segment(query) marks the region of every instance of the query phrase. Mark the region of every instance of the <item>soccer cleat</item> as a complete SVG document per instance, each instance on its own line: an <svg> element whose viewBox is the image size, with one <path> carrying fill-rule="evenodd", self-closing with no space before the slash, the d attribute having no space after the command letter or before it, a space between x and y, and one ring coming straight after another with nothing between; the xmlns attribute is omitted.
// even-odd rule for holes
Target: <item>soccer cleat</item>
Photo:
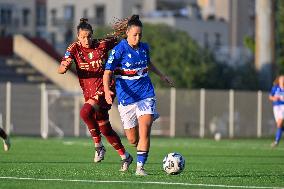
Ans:
<svg viewBox="0 0 284 189"><path fill-rule="evenodd" d="M127 158L123 160L122 159L121 167L120 171L123 172L127 171L129 168L129 167L133 160L133 157L129 154Z"/></svg>
<svg viewBox="0 0 284 189"><path fill-rule="evenodd" d="M95 163L101 162L104 158L104 156L106 152L106 150L104 146L100 147L96 147L95 155L94 160Z"/></svg>
<svg viewBox="0 0 284 189"><path fill-rule="evenodd" d="M140 176L147 176L147 173L146 173L144 168L142 167L137 167L135 174L135 175Z"/></svg>
<svg viewBox="0 0 284 189"><path fill-rule="evenodd" d="M10 149L11 145L9 138L8 137L4 140L3 141L4 147L4 151L8 151Z"/></svg>
<svg viewBox="0 0 284 189"><path fill-rule="evenodd" d="M278 146L278 143L274 141L275 142L271 143L271 147L274 148Z"/></svg>

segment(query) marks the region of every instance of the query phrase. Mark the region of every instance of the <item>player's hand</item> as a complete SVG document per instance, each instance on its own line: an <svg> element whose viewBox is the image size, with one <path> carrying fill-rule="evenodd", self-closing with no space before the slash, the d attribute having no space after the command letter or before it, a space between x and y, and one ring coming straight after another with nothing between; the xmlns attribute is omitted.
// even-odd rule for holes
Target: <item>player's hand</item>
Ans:
<svg viewBox="0 0 284 189"><path fill-rule="evenodd" d="M72 62L73 61L69 58L67 59L65 60L67 61L62 61L61 64L62 65L67 68L69 68Z"/></svg>
<svg viewBox="0 0 284 189"><path fill-rule="evenodd" d="M61 63L61 67L63 67L65 73L71 66L71 61L62 61Z"/></svg>
<svg viewBox="0 0 284 189"><path fill-rule="evenodd" d="M112 97L114 94L115 93L110 90L106 90L105 93L105 99L108 104L112 104L113 102L113 98Z"/></svg>
<svg viewBox="0 0 284 189"><path fill-rule="evenodd" d="M169 77L164 75L164 76L161 77L161 79L167 83L172 87L174 87L174 83L173 82Z"/></svg>

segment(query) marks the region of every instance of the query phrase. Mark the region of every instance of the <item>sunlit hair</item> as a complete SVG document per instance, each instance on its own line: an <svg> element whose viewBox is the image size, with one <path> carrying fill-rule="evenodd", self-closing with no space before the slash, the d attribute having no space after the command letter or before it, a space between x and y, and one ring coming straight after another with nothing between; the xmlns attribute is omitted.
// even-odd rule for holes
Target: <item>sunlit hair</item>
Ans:
<svg viewBox="0 0 284 189"><path fill-rule="evenodd" d="M86 18L81 18L80 21L79 25L77 27L77 32L78 34L80 30L87 30L91 32L91 34L93 34L93 30L91 25L88 23L88 19Z"/></svg>
<svg viewBox="0 0 284 189"><path fill-rule="evenodd" d="M274 80L273 83L273 85L278 85L279 83L279 77L281 76L277 76Z"/></svg>
<svg viewBox="0 0 284 189"><path fill-rule="evenodd" d="M143 27L141 26L143 26L142 23L139 18L139 15L132 15L127 24L128 29L133 26Z"/></svg>
<svg viewBox="0 0 284 189"><path fill-rule="evenodd" d="M279 81L280 77L284 77L284 75L278 75L273 82L273 85L279 85Z"/></svg>

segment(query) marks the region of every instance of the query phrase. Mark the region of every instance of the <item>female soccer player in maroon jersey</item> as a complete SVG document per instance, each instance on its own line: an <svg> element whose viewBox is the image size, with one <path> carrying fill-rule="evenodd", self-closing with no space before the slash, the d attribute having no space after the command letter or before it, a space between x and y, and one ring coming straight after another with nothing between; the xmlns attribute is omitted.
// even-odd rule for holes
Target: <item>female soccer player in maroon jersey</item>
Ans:
<svg viewBox="0 0 284 189"><path fill-rule="evenodd" d="M0 128L0 136L3 140L4 146L4 151L8 151L10 148L10 141L8 136L2 128Z"/></svg>
<svg viewBox="0 0 284 189"><path fill-rule="evenodd" d="M108 110L112 107L105 101L103 83L103 77L104 69L103 62L107 59L108 51L113 48L117 41L117 37L110 37L99 40L92 38L93 30L91 25L87 21L87 19L81 19L80 23L77 27L77 33L78 41L73 43L68 47L64 57L63 57L60 65L58 68L58 73L63 74L68 70L73 62L75 63L80 85L83 91L85 102L80 112L81 117L88 127L90 133L93 138L96 150L94 160L94 162L99 162L104 159L105 149L102 143L100 134L102 133L119 154L122 159L121 171L126 171L133 160L132 156L126 152L117 133L113 130L110 124Z"/></svg>

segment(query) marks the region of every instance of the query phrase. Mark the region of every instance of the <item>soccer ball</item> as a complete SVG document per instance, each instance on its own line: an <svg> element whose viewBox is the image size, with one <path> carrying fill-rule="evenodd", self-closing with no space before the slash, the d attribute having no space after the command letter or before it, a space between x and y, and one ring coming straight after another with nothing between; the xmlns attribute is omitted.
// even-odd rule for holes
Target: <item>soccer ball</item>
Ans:
<svg viewBox="0 0 284 189"><path fill-rule="evenodd" d="M180 173L184 170L185 164L185 160L181 154L175 152L167 154L163 160L163 168L164 170L167 174L176 175Z"/></svg>
<svg viewBox="0 0 284 189"><path fill-rule="evenodd" d="M215 133L214 138L216 141L220 141L221 139L221 133L217 133L219 132Z"/></svg>

